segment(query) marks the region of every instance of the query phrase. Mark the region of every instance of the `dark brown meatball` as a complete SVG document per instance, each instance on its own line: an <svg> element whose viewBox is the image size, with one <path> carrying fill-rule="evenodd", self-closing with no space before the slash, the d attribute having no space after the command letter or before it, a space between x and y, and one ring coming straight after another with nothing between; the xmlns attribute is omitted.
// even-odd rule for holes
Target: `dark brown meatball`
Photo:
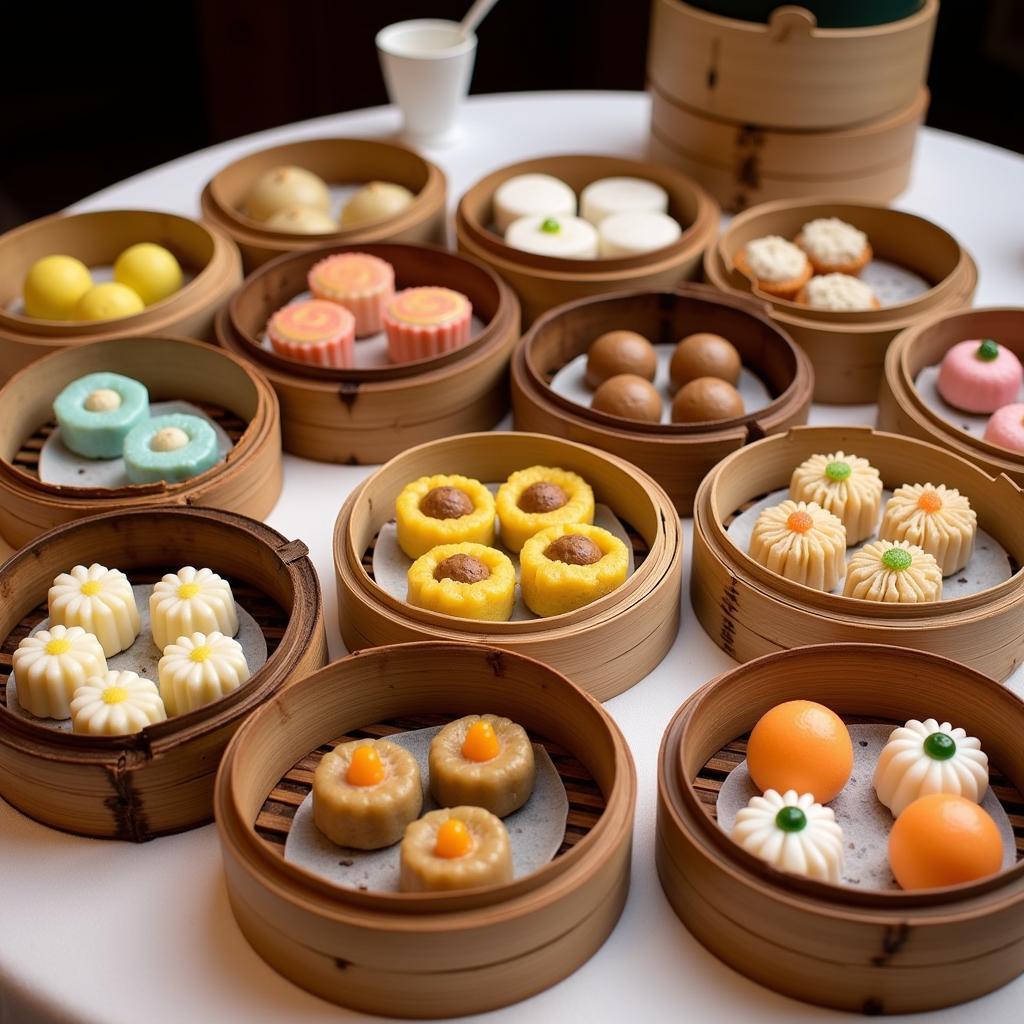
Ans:
<svg viewBox="0 0 1024 1024"><path fill-rule="evenodd" d="M533 484L526 488L519 497L518 506L522 511L529 513L544 513L556 510L566 505L569 500L568 496L561 486L550 482L542 481Z"/></svg>
<svg viewBox="0 0 1024 1024"><path fill-rule="evenodd" d="M598 545L589 538L581 535L569 534L560 537L550 543L544 550L544 554L548 559L563 562L570 565L587 565L597 563L602 557L602 553Z"/></svg>
<svg viewBox="0 0 1024 1024"><path fill-rule="evenodd" d="M490 569L479 558L463 553L457 553L441 561L434 570L434 579L438 581L449 579L459 582L471 584L480 582L489 578L491 574Z"/></svg>
<svg viewBox="0 0 1024 1024"><path fill-rule="evenodd" d="M419 506L420 511L428 517L440 520L461 518L474 510L473 502L465 492L455 487L447 486L432 488L421 500Z"/></svg>

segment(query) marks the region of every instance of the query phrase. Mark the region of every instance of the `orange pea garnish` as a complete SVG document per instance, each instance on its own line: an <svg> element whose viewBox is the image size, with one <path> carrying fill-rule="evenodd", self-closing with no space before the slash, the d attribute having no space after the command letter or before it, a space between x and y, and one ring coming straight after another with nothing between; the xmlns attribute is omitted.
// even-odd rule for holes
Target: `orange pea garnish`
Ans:
<svg viewBox="0 0 1024 1024"><path fill-rule="evenodd" d="M372 746L359 746L354 751L346 775L346 781L351 785L364 787L376 785L383 781L385 773L384 765L377 750Z"/></svg>
<svg viewBox="0 0 1024 1024"><path fill-rule="evenodd" d="M790 531L800 533L805 533L813 527L813 519L810 514L803 510L799 510L790 514L787 520L787 526Z"/></svg>
<svg viewBox="0 0 1024 1024"><path fill-rule="evenodd" d="M928 513L933 513L939 511L942 507L942 501L938 493L933 490L924 490L920 496L917 503L918 508Z"/></svg>
<svg viewBox="0 0 1024 1024"><path fill-rule="evenodd" d="M468 730L461 749L462 757L475 762L485 762L497 757L501 749L500 743L490 722L482 719L473 723Z"/></svg>
<svg viewBox="0 0 1024 1024"><path fill-rule="evenodd" d="M447 859L454 859L462 857L470 853L473 847L473 840L468 828L464 822L455 818L450 818L441 824L438 830L435 845L435 855Z"/></svg>

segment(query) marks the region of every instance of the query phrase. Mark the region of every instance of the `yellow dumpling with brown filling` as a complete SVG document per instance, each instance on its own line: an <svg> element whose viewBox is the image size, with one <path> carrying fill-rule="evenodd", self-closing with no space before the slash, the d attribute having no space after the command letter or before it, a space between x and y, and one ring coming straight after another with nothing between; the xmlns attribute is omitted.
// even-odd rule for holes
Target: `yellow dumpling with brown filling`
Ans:
<svg viewBox="0 0 1024 1024"><path fill-rule="evenodd" d="M489 490L479 481L459 475L435 475L422 477L406 486L397 497L395 511L398 544L408 557L416 559L438 545L470 542L491 546L495 539L495 501Z"/></svg>
<svg viewBox="0 0 1024 1024"><path fill-rule="evenodd" d="M400 850L400 891L407 892L443 891L475 888L510 882L513 877L511 846L507 830L501 820L483 808L471 806L459 806L430 812L407 826Z"/></svg>
<svg viewBox="0 0 1024 1024"><path fill-rule="evenodd" d="M555 467L535 466L513 473L499 489L496 500L496 508L501 527L501 542L510 551L518 553L527 540L542 530L560 524L592 524L594 516L594 496L591 487L576 473Z"/></svg>
<svg viewBox="0 0 1024 1024"><path fill-rule="evenodd" d="M438 804L449 807L463 804L482 807L499 817L504 817L521 807L530 798L535 780L535 759L532 745L524 729L507 718L487 714L466 716L448 724L432 739L429 755L430 790Z"/></svg>
<svg viewBox="0 0 1024 1024"><path fill-rule="evenodd" d="M406 826L421 814L423 794L419 767L413 755L400 746L387 740L361 739L340 744L322 758L314 773L312 792L314 821L318 829L337 845L367 850L383 848L397 843L402 837Z"/></svg>
<svg viewBox="0 0 1024 1024"><path fill-rule="evenodd" d="M515 601L515 570L508 556L494 548L475 543L461 543L437 546L419 557L407 571L407 601L414 606L457 617L489 621L507 621L511 616Z"/></svg>
<svg viewBox="0 0 1024 1024"><path fill-rule="evenodd" d="M613 591L625 581L628 573L628 552L621 539L600 527L583 524L564 524L550 527L538 533L525 543L520 553L520 579L524 602L535 614L545 617L565 613L587 605Z"/></svg>

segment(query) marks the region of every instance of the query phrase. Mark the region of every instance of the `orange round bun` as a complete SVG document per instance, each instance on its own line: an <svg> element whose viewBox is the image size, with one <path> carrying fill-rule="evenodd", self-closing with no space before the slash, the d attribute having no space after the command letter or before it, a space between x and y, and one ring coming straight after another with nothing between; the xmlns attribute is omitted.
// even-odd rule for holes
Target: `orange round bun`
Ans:
<svg viewBox="0 0 1024 1024"><path fill-rule="evenodd" d="M752 779L760 791L774 789L781 793L791 789L801 794L811 793L818 802L825 803L833 799L849 780L853 764L852 742L847 728L840 718L826 706L806 700L794 700L777 705L764 714L754 727L747 745L747 766Z"/></svg>
<svg viewBox="0 0 1024 1024"><path fill-rule="evenodd" d="M919 798L907 806L895 821L889 836L888 850L889 862L894 876L901 887L908 890L942 887L975 881L997 873L1003 864L1003 846L998 828L989 814L973 801L957 795L934 793Z"/></svg>

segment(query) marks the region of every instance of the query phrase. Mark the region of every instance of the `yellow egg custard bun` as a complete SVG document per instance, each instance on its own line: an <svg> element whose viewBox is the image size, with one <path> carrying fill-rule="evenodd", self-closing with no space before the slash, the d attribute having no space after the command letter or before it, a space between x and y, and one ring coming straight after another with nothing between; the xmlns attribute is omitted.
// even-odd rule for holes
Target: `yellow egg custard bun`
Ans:
<svg viewBox="0 0 1024 1024"><path fill-rule="evenodd" d="M404 892L423 892L467 889L510 882L513 877L511 851L508 833L500 819L483 808L472 806L459 806L431 811L407 827L400 850L400 890Z"/></svg>
<svg viewBox="0 0 1024 1024"><path fill-rule="evenodd" d="M511 617L515 602L516 575L512 562L503 552L483 544L465 542L434 547L418 558L408 570L408 602L414 606L457 617L489 621L508 621Z"/></svg>
<svg viewBox="0 0 1024 1024"><path fill-rule="evenodd" d="M575 473L555 467L535 466L512 473L499 490L495 501L501 528L501 544L516 554L530 538L545 528L561 524L593 523L595 503L592 489L584 479Z"/></svg>
<svg viewBox="0 0 1024 1024"><path fill-rule="evenodd" d="M495 542L495 501L489 490L479 481L459 475L435 475L422 477L406 486L396 499L395 510L398 544L408 557L416 559L440 545L468 542L490 546Z"/></svg>
<svg viewBox="0 0 1024 1024"><path fill-rule="evenodd" d="M314 820L318 829L339 846L370 850L391 846L401 839L407 825L418 817L422 807L422 786L418 764L407 750L387 740L362 739L340 744L322 758L314 774L312 791Z"/></svg>
<svg viewBox="0 0 1024 1024"><path fill-rule="evenodd" d="M628 573L628 552L621 540L601 527L584 524L563 524L550 527L537 533L524 544L520 553L520 579L524 601L531 611L542 617L557 615L578 609L612 592L625 581Z"/></svg>
<svg viewBox="0 0 1024 1024"><path fill-rule="evenodd" d="M466 804L481 807L502 818L524 805L531 795L535 779L535 759L532 745L523 727L505 717L486 714L465 716L446 725L432 740L429 755L430 791L437 803L446 807Z"/></svg>

